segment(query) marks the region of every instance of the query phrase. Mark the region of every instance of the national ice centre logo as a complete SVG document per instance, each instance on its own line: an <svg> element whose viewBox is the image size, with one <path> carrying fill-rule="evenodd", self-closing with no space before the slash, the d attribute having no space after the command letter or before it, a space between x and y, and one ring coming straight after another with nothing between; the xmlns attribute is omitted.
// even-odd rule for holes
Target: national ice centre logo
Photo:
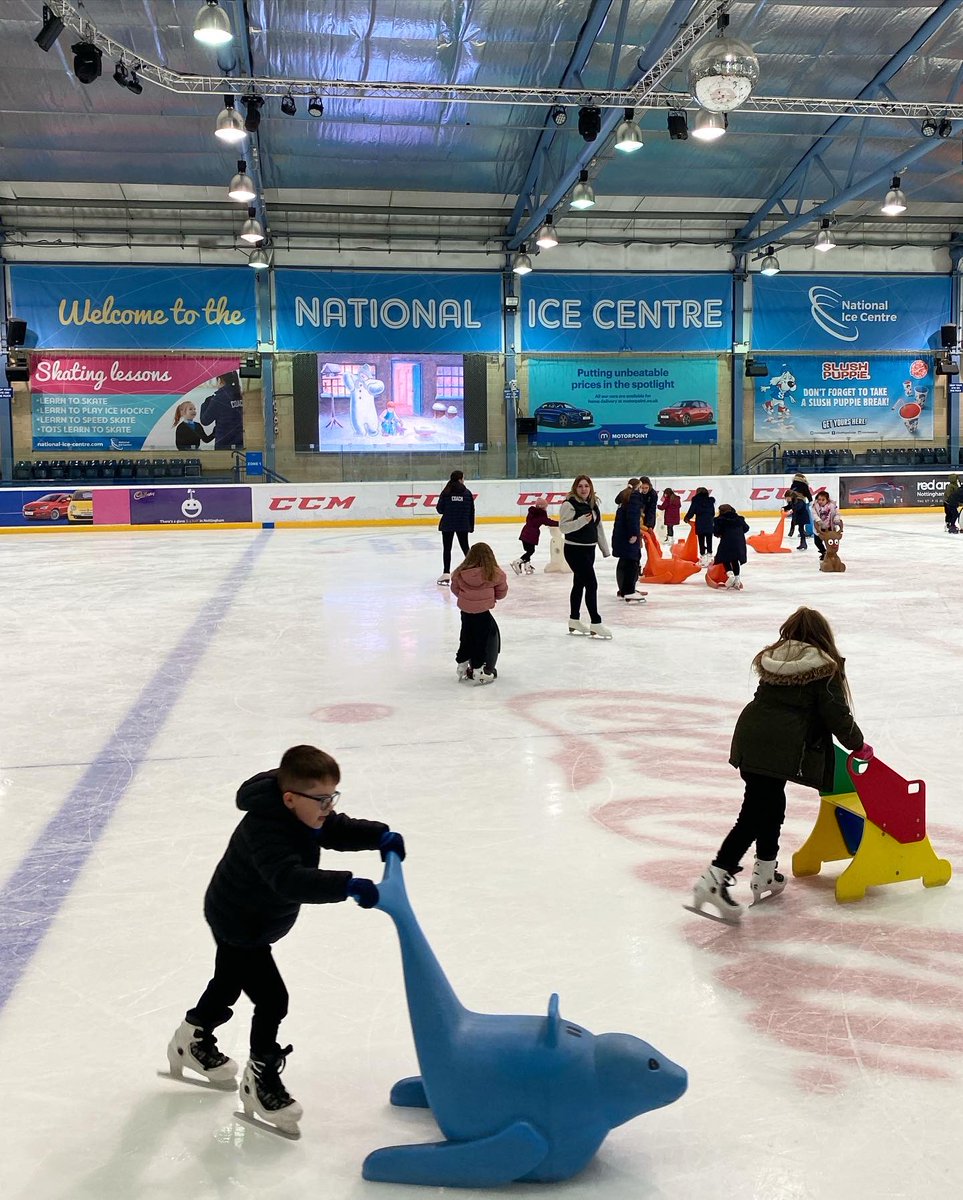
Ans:
<svg viewBox="0 0 963 1200"><path fill-rule="evenodd" d="M846 300L840 292L825 286L818 285L810 288L808 294L813 320L828 334L836 340L852 343L858 340L860 332L858 322L880 323L897 321L897 314L889 311L889 301Z"/></svg>

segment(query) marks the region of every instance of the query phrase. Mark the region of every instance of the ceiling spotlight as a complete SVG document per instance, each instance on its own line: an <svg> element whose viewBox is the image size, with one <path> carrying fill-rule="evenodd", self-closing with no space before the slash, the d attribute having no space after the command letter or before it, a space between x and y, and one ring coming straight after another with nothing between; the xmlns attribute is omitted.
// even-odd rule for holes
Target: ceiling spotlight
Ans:
<svg viewBox="0 0 963 1200"><path fill-rule="evenodd" d="M937 135L942 139L948 138L952 135L953 129L951 121L943 117L939 123L937 130Z"/></svg>
<svg viewBox="0 0 963 1200"><path fill-rule="evenodd" d="M728 127L728 119L726 113L708 111L703 109L698 114L691 132L693 138L705 142L716 141L724 135Z"/></svg>
<svg viewBox="0 0 963 1200"><path fill-rule="evenodd" d="M928 138L936 136L938 126L936 120L928 117L921 122L920 131L922 136Z"/></svg>
<svg viewBox="0 0 963 1200"><path fill-rule="evenodd" d="M224 109L218 114L215 130L215 136L227 143L236 143L242 141L247 135L245 124L240 115L235 109L233 96L224 96Z"/></svg>
<svg viewBox="0 0 963 1200"><path fill-rule="evenodd" d="M554 219L552 213L548 213L542 226L539 230L536 239L536 244L541 249L550 249L555 247L559 244L553 223Z"/></svg>
<svg viewBox="0 0 963 1200"><path fill-rule="evenodd" d="M687 116L684 110L670 110L667 116L667 127L671 140L687 140L689 135L688 130Z"/></svg>
<svg viewBox="0 0 963 1200"><path fill-rule="evenodd" d="M143 86L138 77L136 72L136 68L131 68L130 78L126 85L128 90L134 94L139 95L143 93Z"/></svg>
<svg viewBox="0 0 963 1200"><path fill-rule="evenodd" d="M578 121L578 130L581 137L587 142L595 141L601 129L601 112L599 108L593 105L587 105L579 108Z"/></svg>
<svg viewBox="0 0 963 1200"><path fill-rule="evenodd" d="M233 39L233 33L229 17L218 5L218 0L207 0L195 17L193 35L196 40L206 45L215 47L225 45Z"/></svg>
<svg viewBox="0 0 963 1200"><path fill-rule="evenodd" d="M257 197L253 182L248 174L246 160L237 160L237 172L233 177L229 186L228 197L239 203L249 204Z"/></svg>
<svg viewBox="0 0 963 1200"><path fill-rule="evenodd" d="M307 108L308 114L314 117L319 118L323 117L324 111L324 106L321 96L312 96L308 103Z"/></svg>
<svg viewBox="0 0 963 1200"><path fill-rule="evenodd" d="M248 208L248 217L243 224L239 235L240 239L245 241L253 245L257 245L264 242L265 238L263 228L257 219L256 210L253 206Z"/></svg>
<svg viewBox="0 0 963 1200"><path fill-rule="evenodd" d="M127 68L122 60L117 62L113 76L114 81L119 85L127 87L129 79Z"/></svg>
<svg viewBox="0 0 963 1200"><path fill-rule="evenodd" d="M907 207L905 195L901 188L901 180L899 176L893 176L891 187L880 210L886 215L897 216L905 212Z"/></svg>
<svg viewBox="0 0 963 1200"><path fill-rule="evenodd" d="M822 218L821 227L817 234L814 246L815 250L825 252L837 247L831 231L831 223L829 218Z"/></svg>
<svg viewBox="0 0 963 1200"><path fill-rule="evenodd" d="M297 107L294 97L290 94L283 97L280 103L280 107L283 114L290 116L296 115Z"/></svg>
<svg viewBox="0 0 963 1200"><path fill-rule="evenodd" d="M759 62L754 50L744 42L725 36L725 30L729 22L728 15L720 15L717 24L718 36L698 49L691 58L688 73L689 89L702 107L712 112L727 112L737 108L747 100L759 76Z"/></svg>
<svg viewBox="0 0 963 1200"><path fill-rule="evenodd" d="M596 202L594 190L588 180L588 170L580 170L579 180L575 185L570 203L570 207L580 210L584 210L593 207Z"/></svg>
<svg viewBox="0 0 963 1200"><path fill-rule="evenodd" d="M521 276L532 272L533 268L532 262L527 252L524 242L515 256L512 268L513 273Z"/></svg>
<svg viewBox="0 0 963 1200"><path fill-rule="evenodd" d="M550 115L554 124L559 127L564 126L567 122L567 111L565 107L560 105L556 105L551 110Z"/></svg>
<svg viewBox="0 0 963 1200"><path fill-rule="evenodd" d="M71 47L74 58L73 68L76 78L85 85L89 84L101 76L102 68L102 50L91 42L78 42Z"/></svg>
<svg viewBox="0 0 963 1200"><path fill-rule="evenodd" d="M248 265L257 272L266 269L270 266L270 262L268 254L266 250L262 248L258 248L253 251L248 260Z"/></svg>
<svg viewBox="0 0 963 1200"><path fill-rule="evenodd" d="M43 27L34 39L36 43L43 51L48 52L56 42L60 34L65 29L65 24L62 18L53 14L48 5L43 6Z"/></svg>
<svg viewBox="0 0 963 1200"><path fill-rule="evenodd" d="M761 260L760 269L761 274L768 276L774 276L780 272L780 266L776 256L774 246L769 246L763 259Z"/></svg>
<svg viewBox="0 0 963 1200"><path fill-rule="evenodd" d="M615 149L627 154L635 152L643 147L643 140L640 128L634 117L634 108L626 107L624 111L624 119L617 128L614 144Z"/></svg>
<svg viewBox="0 0 963 1200"><path fill-rule="evenodd" d="M263 97L256 95L242 96L242 102L245 106L246 114L244 121L244 127L247 132L252 134L257 132L261 121L261 110L264 104Z"/></svg>

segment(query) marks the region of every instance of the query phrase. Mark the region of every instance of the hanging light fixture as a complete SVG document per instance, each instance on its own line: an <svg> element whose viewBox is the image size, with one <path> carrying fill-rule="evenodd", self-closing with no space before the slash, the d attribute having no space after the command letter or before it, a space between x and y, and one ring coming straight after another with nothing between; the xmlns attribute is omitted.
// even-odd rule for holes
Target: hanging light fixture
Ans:
<svg viewBox="0 0 963 1200"><path fill-rule="evenodd" d="M219 114L216 121L215 134L219 139L229 144L240 142L246 138L247 134L243 120L234 107L234 97L225 95L224 102L224 108Z"/></svg>
<svg viewBox="0 0 963 1200"><path fill-rule="evenodd" d="M814 248L819 251L825 252L837 247L831 231L831 223L829 218L823 218L814 244Z"/></svg>
<svg viewBox="0 0 963 1200"><path fill-rule="evenodd" d="M558 245L558 238L555 231L553 213L548 213L542 226L538 232L536 239L536 244L542 249L551 249Z"/></svg>
<svg viewBox="0 0 963 1200"><path fill-rule="evenodd" d="M115 70L113 74L113 78L116 83L121 86L127 87L129 80L128 72L123 60L117 62Z"/></svg>
<svg viewBox="0 0 963 1200"><path fill-rule="evenodd" d="M196 40L208 46L223 46L232 40L233 34L229 16L218 6L218 0L207 0L195 17L193 35Z"/></svg>
<svg viewBox="0 0 963 1200"><path fill-rule="evenodd" d="M626 107L624 111L624 119L617 128L614 144L615 149L627 154L633 153L642 148L644 144L640 128L634 117L634 108Z"/></svg>
<svg viewBox="0 0 963 1200"><path fill-rule="evenodd" d="M263 228L257 218L256 213L256 209L252 206L247 209L248 216L243 224L239 235L240 239L245 241L253 245L257 245L265 241Z"/></svg>
<svg viewBox="0 0 963 1200"><path fill-rule="evenodd" d="M307 107L308 114L316 118L322 118L324 113L324 107L322 98L317 95L310 97Z"/></svg>
<svg viewBox="0 0 963 1200"><path fill-rule="evenodd" d="M256 271L260 271L269 268L270 264L269 256L266 249L262 248L257 248L251 254L248 259L248 266Z"/></svg>
<svg viewBox="0 0 963 1200"><path fill-rule="evenodd" d="M776 256L774 246L770 245L767 249L766 253L761 261L760 268L761 274L768 276L774 276L780 272L780 266Z"/></svg>
<svg viewBox="0 0 963 1200"><path fill-rule="evenodd" d="M533 268L531 259L527 252L527 246L523 243L515 256L512 268L513 273L522 276L532 272Z"/></svg>
<svg viewBox="0 0 963 1200"><path fill-rule="evenodd" d="M689 89L701 106L709 111L720 113L734 110L747 100L759 76L759 61L753 49L744 42L724 35L729 22L728 14L718 17L716 38L700 47L692 56L688 71Z"/></svg>
<svg viewBox="0 0 963 1200"><path fill-rule="evenodd" d="M595 141L601 129L601 110L592 103L580 107L578 114L578 131L581 137L587 142Z"/></svg>
<svg viewBox="0 0 963 1200"><path fill-rule="evenodd" d="M724 136L728 126L727 114L717 112L713 112L703 109L697 114L695 122L691 129L691 136L695 139L705 142L715 141Z"/></svg>
<svg viewBox="0 0 963 1200"><path fill-rule="evenodd" d="M677 110L670 110L667 116L667 127L671 140L686 140L689 136L687 116L685 110L679 109Z"/></svg>
<svg viewBox="0 0 963 1200"><path fill-rule="evenodd" d="M570 207L580 210L584 210L593 207L596 202L594 190L588 179L588 171L584 169L580 171L579 179L575 186L570 203Z"/></svg>
<svg viewBox="0 0 963 1200"><path fill-rule="evenodd" d="M43 5L43 25L41 31L34 39L37 45L45 52L49 52L65 28L65 23L63 18L53 13L49 6Z"/></svg>
<svg viewBox="0 0 963 1200"><path fill-rule="evenodd" d="M899 176L893 176L890 190L886 194L885 200L881 208L883 214L896 217L906 211L907 205L905 195L901 188L901 180Z"/></svg>
<svg viewBox="0 0 963 1200"><path fill-rule="evenodd" d="M126 85L128 90L134 94L139 95L143 93L143 86L140 81L137 74L137 68L131 67L130 78Z"/></svg>
<svg viewBox="0 0 963 1200"><path fill-rule="evenodd" d="M282 113L289 116L297 115L297 107L294 95L288 94L281 99L280 106Z"/></svg>
<svg viewBox="0 0 963 1200"><path fill-rule="evenodd" d="M237 172L230 182L228 194L229 198L240 203L249 204L256 198L256 193L252 179L247 173L247 163L243 160L237 160Z"/></svg>

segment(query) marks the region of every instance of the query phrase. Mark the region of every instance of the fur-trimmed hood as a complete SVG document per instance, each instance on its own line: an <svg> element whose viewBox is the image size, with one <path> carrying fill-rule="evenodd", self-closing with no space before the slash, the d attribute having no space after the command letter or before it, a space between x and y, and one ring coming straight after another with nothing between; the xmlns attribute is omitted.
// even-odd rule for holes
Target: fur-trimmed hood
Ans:
<svg viewBox="0 0 963 1200"><path fill-rule="evenodd" d="M782 686L804 684L833 675L837 669L834 661L815 646L794 640L789 640L761 657L759 674L762 682Z"/></svg>

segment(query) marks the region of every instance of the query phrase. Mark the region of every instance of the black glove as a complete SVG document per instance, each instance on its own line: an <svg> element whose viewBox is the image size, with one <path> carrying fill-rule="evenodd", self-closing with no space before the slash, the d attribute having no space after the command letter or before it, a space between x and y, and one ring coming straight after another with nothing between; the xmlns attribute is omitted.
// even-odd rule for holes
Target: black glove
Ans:
<svg viewBox="0 0 963 1200"><path fill-rule="evenodd" d="M368 909L374 907L379 901L379 891L374 882L366 878L352 877L347 886L347 896L357 901L358 905L362 908Z"/></svg>
<svg viewBox="0 0 963 1200"><path fill-rule="evenodd" d="M382 861L385 861L386 857L389 852L393 852L403 861L406 855L404 839L400 833L389 830L382 834L379 843L378 847Z"/></svg>

